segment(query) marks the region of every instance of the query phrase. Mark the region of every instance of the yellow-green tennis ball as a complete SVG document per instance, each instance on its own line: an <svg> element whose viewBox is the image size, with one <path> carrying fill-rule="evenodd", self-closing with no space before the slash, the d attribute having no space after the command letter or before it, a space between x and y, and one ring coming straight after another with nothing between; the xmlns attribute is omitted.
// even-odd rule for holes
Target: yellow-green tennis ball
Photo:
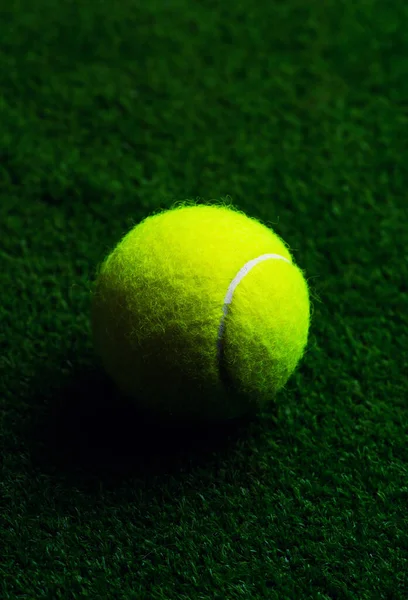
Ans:
<svg viewBox="0 0 408 600"><path fill-rule="evenodd" d="M217 204L199 205L185 203L148 217L130 231L107 257L99 269L93 292L92 322L94 342L106 370L123 394L133 399L138 405L162 416L189 420L226 419L240 416L272 401L277 391L283 387L299 362L307 342L310 312L308 287L301 271L294 263L286 244L267 226L232 207Z"/></svg>

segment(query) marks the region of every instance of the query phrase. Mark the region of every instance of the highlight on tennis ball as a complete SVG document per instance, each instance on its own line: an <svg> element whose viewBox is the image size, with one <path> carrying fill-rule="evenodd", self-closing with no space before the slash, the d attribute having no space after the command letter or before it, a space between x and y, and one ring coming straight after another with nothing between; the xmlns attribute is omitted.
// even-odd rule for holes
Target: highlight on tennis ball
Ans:
<svg viewBox="0 0 408 600"><path fill-rule="evenodd" d="M92 328L95 347L105 369L121 392L143 408L165 418L197 420L221 420L234 418L258 410L274 400L277 392L283 388L300 361L307 343L310 320L310 304L308 287L303 273L295 263L287 245L272 229L234 207L221 204L200 204L184 202L146 218L127 233L99 266L92 292Z"/></svg>

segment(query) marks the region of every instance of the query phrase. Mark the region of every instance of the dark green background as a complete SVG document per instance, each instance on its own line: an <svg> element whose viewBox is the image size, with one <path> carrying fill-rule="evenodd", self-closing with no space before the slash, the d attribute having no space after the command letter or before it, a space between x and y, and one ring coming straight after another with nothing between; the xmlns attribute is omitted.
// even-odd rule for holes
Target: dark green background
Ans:
<svg viewBox="0 0 408 600"><path fill-rule="evenodd" d="M408 262L408 6L405 0L310 0L216 2L207 0L99 1L9 0L0 7L0 436L0 597L32 599L238 600L262 599L404 599L408 597L408 438ZM207 202L224 199L271 225L290 245L313 290L313 321L307 355L273 408L259 418L211 431L177 431L145 422L120 401L102 373L92 349L89 322L89 292L97 264L127 229L152 212L189 198Z"/></svg>

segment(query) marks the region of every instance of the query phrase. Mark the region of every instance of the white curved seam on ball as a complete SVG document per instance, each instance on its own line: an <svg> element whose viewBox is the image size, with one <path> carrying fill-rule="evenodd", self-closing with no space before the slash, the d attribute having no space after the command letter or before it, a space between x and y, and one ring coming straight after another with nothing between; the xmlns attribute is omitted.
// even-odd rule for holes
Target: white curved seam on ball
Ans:
<svg viewBox="0 0 408 600"><path fill-rule="evenodd" d="M220 359L223 335L224 334L226 317L228 313L228 308L232 301L233 295L237 287L242 280L255 266L261 262L272 259L277 260L282 260L290 264L292 264L290 260L278 254L265 254L247 262L239 271L231 283L224 299L223 310L223 315L220 323L217 342L218 350L218 359Z"/></svg>

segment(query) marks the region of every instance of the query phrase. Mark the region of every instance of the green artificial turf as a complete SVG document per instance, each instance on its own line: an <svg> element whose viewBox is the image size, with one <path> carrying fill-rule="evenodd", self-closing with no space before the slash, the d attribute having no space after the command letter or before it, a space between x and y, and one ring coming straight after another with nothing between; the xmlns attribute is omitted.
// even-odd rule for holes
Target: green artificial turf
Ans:
<svg viewBox="0 0 408 600"><path fill-rule="evenodd" d="M96 1L9 0L0 7L0 594L2 600L82 599L187 600L407 599L408 595L408 231L408 6L405 0L289 0L218 2L212 0ZM121 400L101 370L92 348L89 320L90 290L97 265L123 234L151 212L188 198L208 202L223 199L269 224L289 243L312 288L313 318L307 354L275 405L256 418L209 430L173 429L145 420Z"/></svg>

